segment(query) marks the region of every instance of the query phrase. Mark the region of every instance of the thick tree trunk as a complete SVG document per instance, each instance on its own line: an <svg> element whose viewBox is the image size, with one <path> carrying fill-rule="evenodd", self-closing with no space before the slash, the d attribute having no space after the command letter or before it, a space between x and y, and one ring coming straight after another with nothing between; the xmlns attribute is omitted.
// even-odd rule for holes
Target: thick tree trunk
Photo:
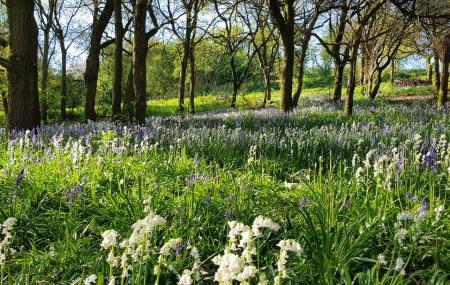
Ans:
<svg viewBox="0 0 450 285"><path fill-rule="evenodd" d="M95 106L97 89L97 84L100 65L100 56L102 36L111 17L114 9L113 0L107 0L103 11L98 19L94 20L88 56L86 62L84 77L86 88L85 108L84 113L86 120L96 120Z"/></svg>
<svg viewBox="0 0 450 285"><path fill-rule="evenodd" d="M37 61L38 47L38 28L34 16L34 0L6 0L8 18L9 36L9 57L10 65L8 71L8 126L10 130L30 130L40 125L40 116L38 86L38 65Z"/></svg>
<svg viewBox="0 0 450 285"><path fill-rule="evenodd" d="M303 86L304 79L305 63L307 48L302 48L302 50L299 57L298 66L297 86L297 89L293 97L293 107L297 107L301 94Z"/></svg>
<svg viewBox="0 0 450 285"><path fill-rule="evenodd" d="M61 78L61 88L60 109L60 115L62 120L66 120L67 116L66 110L67 96L67 52L63 46L61 48L61 59L62 63Z"/></svg>
<svg viewBox="0 0 450 285"><path fill-rule="evenodd" d="M433 78L433 70L432 59L431 55L427 55L426 57L427 67L427 75L428 81L431 85L432 84Z"/></svg>
<svg viewBox="0 0 450 285"><path fill-rule="evenodd" d="M335 77L334 88L333 101L337 102L341 100L342 96L343 78L345 66L345 64L343 64L335 62Z"/></svg>
<svg viewBox="0 0 450 285"><path fill-rule="evenodd" d="M4 111L6 116L8 116L8 103L6 91L2 90L1 92L2 100Z"/></svg>
<svg viewBox="0 0 450 285"><path fill-rule="evenodd" d="M133 60L133 75L134 90L136 98L136 121L140 124L145 124L147 102L146 93L146 62L148 49L147 44L147 40L145 31L146 29L146 15L148 0L138 0L136 5L135 26L135 32Z"/></svg>
<svg viewBox="0 0 450 285"><path fill-rule="evenodd" d="M193 50L191 47L189 59L190 65L190 113L194 114L195 112L195 97L196 79L195 60L195 55Z"/></svg>
<svg viewBox="0 0 450 285"><path fill-rule="evenodd" d="M442 85L440 89L440 91L438 99L438 107L441 108L445 108L447 104L448 100L448 94L449 74L450 52L450 38L448 38L446 44L447 42L447 46L444 47L444 50L442 58L442 77L441 81Z"/></svg>
<svg viewBox="0 0 450 285"><path fill-rule="evenodd" d="M115 28L115 63L113 96L112 115L113 120L117 119L117 118L121 113L122 91L123 60L123 55L122 51L123 47L123 34L122 13L121 0L114 0L114 6Z"/></svg>
<svg viewBox="0 0 450 285"><path fill-rule="evenodd" d="M133 66L131 66L129 71L128 73L126 87L125 96L123 102L124 100L124 105L130 104L135 101L134 85L133 80L134 76L133 75Z"/></svg>
<svg viewBox="0 0 450 285"><path fill-rule="evenodd" d="M350 65L348 77L347 96L345 104L345 114L350 117L353 113L353 107L354 93L356 85L356 58L352 58L354 60L350 61Z"/></svg>
<svg viewBox="0 0 450 285"><path fill-rule="evenodd" d="M295 54L294 47L293 32L291 37L289 37L283 41L284 43L284 60L282 84L282 92L281 107L284 112L289 112L293 110L292 94L293 84L294 62Z"/></svg>
<svg viewBox="0 0 450 285"><path fill-rule="evenodd" d="M434 74L435 80L434 84L436 92L437 93L439 94L441 87L441 76L440 67L440 63L439 54L438 56L437 52L434 52Z"/></svg>

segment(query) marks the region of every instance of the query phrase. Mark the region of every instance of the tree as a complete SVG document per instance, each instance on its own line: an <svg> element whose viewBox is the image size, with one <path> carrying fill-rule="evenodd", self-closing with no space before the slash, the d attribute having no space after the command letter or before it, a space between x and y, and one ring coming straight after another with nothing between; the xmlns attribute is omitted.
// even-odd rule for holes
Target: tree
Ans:
<svg viewBox="0 0 450 285"><path fill-rule="evenodd" d="M41 118L43 122L47 122L48 116L48 109L47 94L48 82L49 64L50 58L49 54L50 48L50 33L52 30L54 20L54 16L56 9L56 0L48 0L44 5L41 0L36 1L38 8L38 13L40 21L40 26L44 37L43 41L42 58L42 67L41 90Z"/></svg>
<svg viewBox="0 0 450 285"><path fill-rule="evenodd" d="M356 86L356 67L359 49L362 39L364 28L371 19L386 2L386 0L379 0L375 1L367 0L368 1L363 1L353 8L357 11L354 12L355 17L349 21L352 32L347 35L347 41L349 45L349 65L350 63L348 78L347 91L347 95L344 110L346 115L349 116L353 114L353 106L354 94Z"/></svg>
<svg viewBox="0 0 450 285"><path fill-rule="evenodd" d="M298 39L297 42L300 48L296 53L298 60L298 65L297 88L293 96L293 107L297 107L301 94L303 86L304 77L305 69L305 62L310 42L314 31L317 27L317 22L320 16L324 13L331 9L331 5L328 1L322 0L313 0L308 3L302 7L300 15L301 15L301 23L296 25L298 31L296 34Z"/></svg>
<svg viewBox="0 0 450 285"><path fill-rule="evenodd" d="M190 75L190 111L193 113L195 109L194 99L195 95L195 57L194 48L206 33L198 39L196 39L199 19L199 14L207 2L203 0L181 0L181 7L181 15L177 15L176 16L170 1L168 1L168 21L171 25L172 32L182 44L180 72L178 86L178 107L180 112L186 111L185 100L185 95L187 75L188 65L189 63ZM184 18L181 22L180 18Z"/></svg>
<svg viewBox="0 0 450 285"><path fill-rule="evenodd" d="M92 30L88 55L86 62L84 77L86 88L84 116L86 120L90 120L94 121L96 119L95 106L98 76L100 64L100 52L103 47L101 43L104 32L112 16L114 8L114 0L107 0L101 14L99 10L99 4L96 0L94 3L94 8Z"/></svg>
<svg viewBox="0 0 450 285"><path fill-rule="evenodd" d="M66 120L67 116L66 108L68 95L67 64L67 59L68 51L86 30L87 29L78 23L76 17L83 6L82 2L68 4L63 1L57 1L57 2L53 27L54 32L59 44L61 59L61 83L60 106L60 116L62 120Z"/></svg>
<svg viewBox="0 0 450 285"><path fill-rule="evenodd" d="M228 56L230 69L232 74L233 90L231 104L232 109L236 107L237 95L247 75L253 60L256 55L256 50L251 51L251 45L248 41L251 37L251 32L245 30L241 28L242 24L238 22L239 18L239 7L240 1L231 2L215 0L214 3L214 7L217 14L223 27L210 34L213 40L218 44L224 47L225 54ZM239 67L237 61L237 54L244 49L248 59L246 63L243 67Z"/></svg>
<svg viewBox="0 0 450 285"><path fill-rule="evenodd" d="M243 5L244 11L239 15L249 31L251 44L253 45L253 49L256 51L264 84L264 94L263 107L265 107L268 101L272 100L272 95L271 76L275 66L275 60L277 59L279 47L279 41L274 29L270 25L269 19L270 17L265 0L251 0Z"/></svg>
<svg viewBox="0 0 450 285"><path fill-rule="evenodd" d="M10 130L30 130L40 125L40 116L38 86L38 65L37 61L38 49L38 29L34 14L35 4L33 0L6 0L8 20L9 37L8 41L1 39L0 44L3 47L9 47L9 54L8 58L0 58L0 64L8 70L8 126Z"/></svg>
<svg viewBox="0 0 450 285"><path fill-rule="evenodd" d="M294 29L295 23L295 13L294 4L295 0L287 0L283 1L277 0L267 0L268 2L269 10L273 20L282 40L283 46L284 63L282 73L282 88L281 109L285 112L289 112L293 110L293 77L294 71L295 49L294 41L295 33Z"/></svg>
<svg viewBox="0 0 450 285"><path fill-rule="evenodd" d="M122 20L122 5L121 0L114 0L115 37L115 54L114 77L113 104L112 105L112 114L113 120L117 118L121 113L122 93L122 85L123 63L123 38L124 30Z"/></svg>
<svg viewBox="0 0 450 285"><path fill-rule="evenodd" d="M133 75L134 91L136 98L136 121L140 124L145 124L146 108L146 61L148 49L148 41L145 35L146 31L146 19L148 0L137 0L135 10L135 23L134 28L135 32L134 37L133 68Z"/></svg>

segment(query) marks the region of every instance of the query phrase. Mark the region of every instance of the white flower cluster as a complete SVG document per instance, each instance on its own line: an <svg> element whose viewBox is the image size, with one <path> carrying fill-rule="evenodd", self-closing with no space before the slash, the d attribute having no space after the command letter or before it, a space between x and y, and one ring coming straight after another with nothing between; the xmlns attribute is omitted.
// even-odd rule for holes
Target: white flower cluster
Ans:
<svg viewBox="0 0 450 285"><path fill-rule="evenodd" d="M259 284L262 285L267 284L267 280L265 274L259 271L256 266L253 265L253 256L257 254L257 249L254 245L255 239L262 236L262 229L269 229L272 231L278 231L281 227L270 219L260 216L258 216L254 221L251 227L239 222L233 221L229 222L230 231L228 235L229 241L229 245L225 250L223 255L219 255L214 258L213 261L219 267L215 274L215 281L221 284L227 285L233 283L233 281L238 281L242 284L250 284L252 279L259 275ZM242 252L239 256L238 250L242 250Z"/></svg>
<svg viewBox="0 0 450 285"><path fill-rule="evenodd" d="M2 226L0 223L0 231L2 228L2 233L4 237L2 241L0 243L0 268L2 268L5 266L6 260L8 253L12 252L10 248L10 245L12 237L12 232L13 228L16 223L17 220L14 218L9 218L5 221L4 222Z"/></svg>
<svg viewBox="0 0 450 285"><path fill-rule="evenodd" d="M286 266L289 256L288 252L293 252L297 254L297 256L301 256L303 250L300 244L294 240L281 240L277 245L280 249L280 253L279 258L277 262L277 268L278 274L275 278L274 284L279 285L277 284L281 284L281 280L284 279L289 278L289 277Z"/></svg>

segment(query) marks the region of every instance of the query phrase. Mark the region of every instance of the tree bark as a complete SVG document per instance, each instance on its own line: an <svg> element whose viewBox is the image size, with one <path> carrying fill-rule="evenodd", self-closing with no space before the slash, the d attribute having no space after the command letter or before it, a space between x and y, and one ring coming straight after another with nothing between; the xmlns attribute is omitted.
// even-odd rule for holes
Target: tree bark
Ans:
<svg viewBox="0 0 450 285"><path fill-rule="evenodd" d="M392 59L391 65L390 80L391 85L393 85L395 82L395 59Z"/></svg>
<svg viewBox="0 0 450 285"><path fill-rule="evenodd" d="M374 87L370 89L370 96L369 96L371 100L374 100L376 97L379 91L382 81L382 71L379 71L377 74L377 80Z"/></svg>
<svg viewBox="0 0 450 285"><path fill-rule="evenodd" d="M44 42L43 51L42 66L41 89L41 118L44 123L46 123L48 119L48 96L47 92L48 86L49 61L50 37L50 33L53 23L53 16L54 12L53 11L54 7L52 1L49 1L49 8L48 17L46 17L47 22L44 27L43 31L44 35Z"/></svg>
<svg viewBox="0 0 450 285"><path fill-rule="evenodd" d="M6 116L8 116L8 103L6 91L2 90L1 92L2 100L4 111Z"/></svg>
<svg viewBox="0 0 450 285"><path fill-rule="evenodd" d="M90 46L86 63L84 77L86 88L85 109L84 111L85 119L95 121L96 117L95 106L96 101L97 85L100 63L100 56L102 36L114 11L114 5L113 0L107 0L102 12L98 19L94 16L94 21L92 29L92 33L90 42Z"/></svg>
<svg viewBox="0 0 450 285"><path fill-rule="evenodd" d="M136 121L140 124L145 124L146 110L147 105L146 102L146 62L148 49L147 44L147 39L145 31L146 29L146 15L148 0L137 0L135 20L135 32L133 60L133 75L134 90L136 98Z"/></svg>
<svg viewBox="0 0 450 285"><path fill-rule="evenodd" d="M342 96L343 78L345 66L345 64L337 63L335 60L335 77L334 88L333 101L337 102L341 100Z"/></svg>
<svg viewBox="0 0 450 285"><path fill-rule="evenodd" d="M432 84L433 78L433 70L432 59L431 55L427 55L426 57L427 67L427 75L428 81L431 85Z"/></svg>
<svg viewBox="0 0 450 285"><path fill-rule="evenodd" d="M40 125L40 116L38 86L38 65L37 61L38 49L38 28L34 16L34 0L6 0L8 18L9 36L9 59L10 65L8 69L8 126L10 130L30 130Z"/></svg>
<svg viewBox="0 0 450 285"><path fill-rule="evenodd" d="M189 59L190 65L190 113L194 114L195 112L195 98L196 78L195 61L195 57L193 48L191 47Z"/></svg>
<svg viewBox="0 0 450 285"><path fill-rule="evenodd" d="M185 100L185 92L186 86L187 70L189 61L189 57L190 51L189 53L189 48L185 47L184 46L183 57L181 64L180 76L178 84L178 108L180 112L184 112L186 111Z"/></svg>
<svg viewBox="0 0 450 285"><path fill-rule="evenodd" d="M297 107L301 94L303 86L304 77L306 53L307 53L307 48L303 47L299 57L298 68L298 72L297 81L298 79L297 85L297 89L294 95L293 100L293 107Z"/></svg>
<svg viewBox="0 0 450 285"><path fill-rule="evenodd" d="M123 34L122 13L121 0L114 0L114 6L115 28L115 63L113 96L112 117L114 121L117 117L121 115L122 90L123 63L123 51L122 53L123 45Z"/></svg>
<svg viewBox="0 0 450 285"><path fill-rule="evenodd" d="M66 110L67 96L67 51L66 51L64 46L62 46L61 49L61 59L62 63L61 78L61 88L60 109L60 115L62 120L66 120L67 116Z"/></svg>
<svg viewBox="0 0 450 285"><path fill-rule="evenodd" d="M239 78L238 77L236 65L234 56L233 55L230 59L230 65L232 73L233 83L233 90L231 106L232 108L236 108L237 95L238 91L238 82Z"/></svg>
<svg viewBox="0 0 450 285"><path fill-rule="evenodd" d="M354 93L356 85L356 58L352 58L354 59L350 61L350 65L348 77L347 96L345 104L345 114L350 117L353 113L353 107Z"/></svg>
<svg viewBox="0 0 450 285"><path fill-rule="evenodd" d="M282 88L281 109L285 112L289 112L293 110L293 99L292 97L294 65L295 52L294 39L295 34L294 29L295 22L294 21L295 15L294 0L286 0L284 4L284 17L281 11L280 2L277 0L268 0L270 13L280 33L283 44L284 56L284 63L282 71Z"/></svg>

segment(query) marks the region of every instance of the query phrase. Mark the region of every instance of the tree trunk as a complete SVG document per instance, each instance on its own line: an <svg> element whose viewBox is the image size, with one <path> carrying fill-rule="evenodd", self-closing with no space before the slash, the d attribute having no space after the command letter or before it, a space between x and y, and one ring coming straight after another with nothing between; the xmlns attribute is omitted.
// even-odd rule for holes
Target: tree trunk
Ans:
<svg viewBox="0 0 450 285"><path fill-rule="evenodd" d="M376 97L379 91L382 81L382 72L380 69L377 74L377 80L373 89L369 89L370 91L370 96L369 96L371 100L374 100Z"/></svg>
<svg viewBox="0 0 450 285"><path fill-rule="evenodd" d="M298 106L298 102L300 98L303 86L304 77L305 63L307 48L303 47L299 57L298 68L298 74L297 81L298 79L297 85L297 89L294 95L293 100L293 107L297 107Z"/></svg>
<svg viewBox="0 0 450 285"><path fill-rule="evenodd" d="M85 109L84 111L85 119L94 121L96 119L95 106L97 89L97 85L100 63L100 56L102 36L108 24L114 9L113 0L107 0L103 11L98 19L94 20L88 55L86 62L84 77L86 88Z"/></svg>
<svg viewBox="0 0 450 285"><path fill-rule="evenodd" d="M48 22L44 29L44 42L43 51L42 66L41 89L41 118L44 123L46 123L48 119L48 96L47 92L48 86L49 61L50 37L50 33L53 21L53 13L51 10L49 13Z"/></svg>
<svg viewBox="0 0 450 285"><path fill-rule="evenodd" d="M10 64L7 75L8 79L8 126L10 130L30 130L40 125L40 116L38 86L38 65L37 61L38 49L38 28L34 16L34 0L6 0L8 18L9 36L9 58Z"/></svg>
<svg viewBox="0 0 450 285"><path fill-rule="evenodd" d="M428 81L431 85L432 84L433 78L433 70L432 59L431 55L427 55L426 57L427 67L427 75Z"/></svg>
<svg viewBox="0 0 450 285"><path fill-rule="evenodd" d="M67 52L65 49L64 44L62 44L61 49L61 59L62 63L61 78L61 86L60 111L60 115L62 120L66 120L67 116L66 110L67 94Z"/></svg>
<svg viewBox="0 0 450 285"><path fill-rule="evenodd" d="M390 80L391 85L394 85L395 81L395 59L392 59L391 65Z"/></svg>
<svg viewBox="0 0 450 285"><path fill-rule="evenodd" d="M235 58L233 54L230 60L230 65L232 73L233 85L233 90L231 106L232 108L236 108L237 95L239 87L239 82L238 84L239 79L238 77L236 65L235 60Z"/></svg>
<svg viewBox="0 0 450 285"><path fill-rule="evenodd" d="M186 110L185 103L185 93L186 85L187 71L189 60L189 48L184 47L183 56L181 64L180 76L178 84L178 107L180 112L184 112Z"/></svg>
<svg viewBox="0 0 450 285"><path fill-rule="evenodd" d="M353 113L353 105L354 93L356 85L356 78L355 80L356 74L356 57L350 61L350 65L348 77L347 96L345 104L345 114L350 117Z"/></svg>
<svg viewBox="0 0 450 285"><path fill-rule="evenodd" d="M1 92L2 100L4 111L6 116L8 116L8 103L6 91L2 90Z"/></svg>
<svg viewBox="0 0 450 285"><path fill-rule="evenodd" d="M112 119L115 120L121 113L122 89L123 62L123 51L122 53L123 45L123 34L122 13L121 0L114 0L114 6L115 28L115 61L113 97L112 114Z"/></svg>
<svg viewBox="0 0 450 285"><path fill-rule="evenodd" d="M193 49L191 47L189 59L190 65L190 113L194 114L195 112L195 97L196 79L195 60L195 55Z"/></svg>
<svg viewBox="0 0 450 285"><path fill-rule="evenodd" d="M288 0L284 1L283 9L282 9L278 0L270 0L268 1L270 13L280 33L282 39L284 52L284 63L282 73L282 88L281 109L285 112L290 112L293 108L293 99L292 97L294 65L295 53L294 38L295 34L294 30L295 22L295 15L294 0ZM284 11L284 15L283 17L282 11Z"/></svg>
<svg viewBox="0 0 450 285"><path fill-rule="evenodd" d="M440 91L438 99L438 107L441 108L446 108L446 107L448 100L448 94L449 74L450 52L450 37L446 42L446 46L442 47L444 48L442 59L442 77L441 81L442 85L440 89Z"/></svg>
<svg viewBox="0 0 450 285"><path fill-rule="evenodd" d="M361 64L360 69L361 67L360 74L360 82L362 90L363 95L367 94L366 93L366 63L367 59L366 52L366 44L363 44L363 45L361 49Z"/></svg>
<svg viewBox="0 0 450 285"><path fill-rule="evenodd" d="M342 96L343 76L344 74L345 64L343 64L335 62L335 75L334 90L333 101L337 102L341 100Z"/></svg>
<svg viewBox="0 0 450 285"><path fill-rule="evenodd" d="M135 20L135 31L133 61L133 75L134 91L136 98L136 121L140 124L145 124L147 102L146 93L146 62L148 49L147 44L147 40L145 31L146 29L146 15L148 0L137 0Z"/></svg>
<svg viewBox="0 0 450 285"><path fill-rule="evenodd" d="M435 82L434 82L436 93L439 94L441 87L441 78L439 56L437 52L434 52L434 72Z"/></svg>
<svg viewBox="0 0 450 285"><path fill-rule="evenodd" d="M133 75L133 66L131 66L129 72L128 72L126 89L125 94L124 100L124 105L129 104L130 104L135 101L134 85L133 80L134 76Z"/></svg>

